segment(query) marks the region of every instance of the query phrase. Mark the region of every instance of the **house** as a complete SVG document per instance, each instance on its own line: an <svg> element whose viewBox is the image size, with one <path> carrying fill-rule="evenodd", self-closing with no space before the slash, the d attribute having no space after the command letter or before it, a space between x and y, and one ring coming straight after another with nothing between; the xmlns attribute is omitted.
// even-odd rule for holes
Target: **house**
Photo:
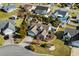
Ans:
<svg viewBox="0 0 79 59"><path fill-rule="evenodd" d="M74 18L70 18L70 21L69 19L68 24L72 25L73 26L79 26L79 15L78 15Z"/></svg>
<svg viewBox="0 0 79 59"><path fill-rule="evenodd" d="M39 35L38 33L38 38L41 39L45 39L48 34L49 30L49 26L47 25L43 25L40 27L38 28L41 29L41 33Z"/></svg>
<svg viewBox="0 0 79 59"><path fill-rule="evenodd" d="M8 13L8 12L12 12L12 11L16 10L16 5L14 4L8 4L7 6L3 6L2 9L4 11Z"/></svg>
<svg viewBox="0 0 79 59"><path fill-rule="evenodd" d="M35 10L34 10L36 14L43 14L44 15L50 12L50 7L44 6L36 6Z"/></svg>
<svg viewBox="0 0 79 59"><path fill-rule="evenodd" d="M67 5L67 7L71 8L72 7L72 3L66 3Z"/></svg>
<svg viewBox="0 0 79 59"><path fill-rule="evenodd" d="M10 35L14 33L15 31L15 21L13 20L7 20L5 21L1 21L0 26L1 24L0 29L0 33L4 34L5 35Z"/></svg>
<svg viewBox="0 0 79 59"><path fill-rule="evenodd" d="M42 28L41 24L37 23L31 23L29 28L28 35L32 36L36 36L39 32L41 32L43 28Z"/></svg>
<svg viewBox="0 0 79 59"><path fill-rule="evenodd" d="M46 25L38 23L34 23L30 25L28 33L29 36L33 36L34 37L35 36L40 39L45 39L49 31L51 30L49 25Z"/></svg>
<svg viewBox="0 0 79 59"><path fill-rule="evenodd" d="M38 33L37 29L36 31L37 27L38 26L34 26L31 30L28 31L28 35L32 36L36 36Z"/></svg>
<svg viewBox="0 0 79 59"><path fill-rule="evenodd" d="M45 39L47 34L49 34L47 33L49 32L44 29L38 36L39 39Z"/></svg>
<svg viewBox="0 0 79 59"><path fill-rule="evenodd" d="M75 29L68 28L66 29L65 29L63 37L63 39L65 42L66 44L66 42L69 43L79 40L79 30Z"/></svg>
<svg viewBox="0 0 79 59"><path fill-rule="evenodd" d="M53 18L58 18L62 23L66 23L68 19L69 15L67 10L65 9L59 9L55 11L52 15Z"/></svg>

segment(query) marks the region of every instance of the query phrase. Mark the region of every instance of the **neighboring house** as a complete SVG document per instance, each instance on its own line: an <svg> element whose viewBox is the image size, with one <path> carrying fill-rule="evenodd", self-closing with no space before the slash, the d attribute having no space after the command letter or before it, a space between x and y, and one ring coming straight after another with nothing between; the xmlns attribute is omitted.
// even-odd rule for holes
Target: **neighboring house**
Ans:
<svg viewBox="0 0 79 59"><path fill-rule="evenodd" d="M5 35L10 35L14 33L15 31L15 24L11 19L6 25L4 29L3 27L2 33Z"/></svg>
<svg viewBox="0 0 79 59"><path fill-rule="evenodd" d="M53 19L54 18L58 18L62 23L66 23L67 21L67 19L69 15L67 10L65 9L59 9L55 11L56 12L52 14Z"/></svg>
<svg viewBox="0 0 79 59"><path fill-rule="evenodd" d="M2 30L2 28L4 28L8 21L6 20L7 21L1 20L0 23L0 34Z"/></svg>
<svg viewBox="0 0 79 59"><path fill-rule="evenodd" d="M4 34L5 35L10 35L14 33L15 31L15 24L14 20L7 20L5 21L1 21L0 26L0 33Z"/></svg>
<svg viewBox="0 0 79 59"><path fill-rule="evenodd" d="M35 10L34 10L36 14L43 14L44 15L50 12L50 7L44 6L36 6Z"/></svg>
<svg viewBox="0 0 79 59"><path fill-rule="evenodd" d="M8 12L12 12L12 11L16 10L16 5L14 4L8 4L7 6L3 6L2 9L4 11L8 13Z"/></svg>
<svg viewBox="0 0 79 59"><path fill-rule="evenodd" d="M71 42L79 40L79 30L75 29L67 28L67 30L66 28L64 32L63 39L66 43L67 42L71 43Z"/></svg>
<svg viewBox="0 0 79 59"><path fill-rule="evenodd" d="M79 15L77 15L76 18L70 18L70 21L69 19L68 24L75 26L79 26Z"/></svg>

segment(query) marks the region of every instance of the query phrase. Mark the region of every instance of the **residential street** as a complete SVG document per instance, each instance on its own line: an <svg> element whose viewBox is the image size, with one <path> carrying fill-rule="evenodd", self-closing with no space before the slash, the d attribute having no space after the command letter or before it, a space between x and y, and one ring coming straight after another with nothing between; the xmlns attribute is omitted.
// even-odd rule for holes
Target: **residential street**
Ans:
<svg viewBox="0 0 79 59"><path fill-rule="evenodd" d="M28 50L22 47L15 45L6 45L8 46L1 47L0 50L0 56L37 56L38 54Z"/></svg>

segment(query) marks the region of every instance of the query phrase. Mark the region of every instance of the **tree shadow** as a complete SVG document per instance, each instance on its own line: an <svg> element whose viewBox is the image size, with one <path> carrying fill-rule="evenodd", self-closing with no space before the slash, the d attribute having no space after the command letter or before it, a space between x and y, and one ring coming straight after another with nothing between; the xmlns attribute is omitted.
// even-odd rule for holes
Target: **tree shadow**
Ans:
<svg viewBox="0 0 79 59"><path fill-rule="evenodd" d="M64 32L63 31L59 31L54 34L57 36L57 39L63 39Z"/></svg>

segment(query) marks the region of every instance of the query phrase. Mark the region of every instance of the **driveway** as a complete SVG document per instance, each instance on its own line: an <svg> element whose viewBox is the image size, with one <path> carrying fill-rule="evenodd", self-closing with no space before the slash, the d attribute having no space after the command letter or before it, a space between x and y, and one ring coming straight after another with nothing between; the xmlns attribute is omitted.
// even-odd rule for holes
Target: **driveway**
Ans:
<svg viewBox="0 0 79 59"><path fill-rule="evenodd" d="M33 38L29 36L26 36L23 40L19 45L23 47L27 46L31 45L30 44L33 40Z"/></svg>

